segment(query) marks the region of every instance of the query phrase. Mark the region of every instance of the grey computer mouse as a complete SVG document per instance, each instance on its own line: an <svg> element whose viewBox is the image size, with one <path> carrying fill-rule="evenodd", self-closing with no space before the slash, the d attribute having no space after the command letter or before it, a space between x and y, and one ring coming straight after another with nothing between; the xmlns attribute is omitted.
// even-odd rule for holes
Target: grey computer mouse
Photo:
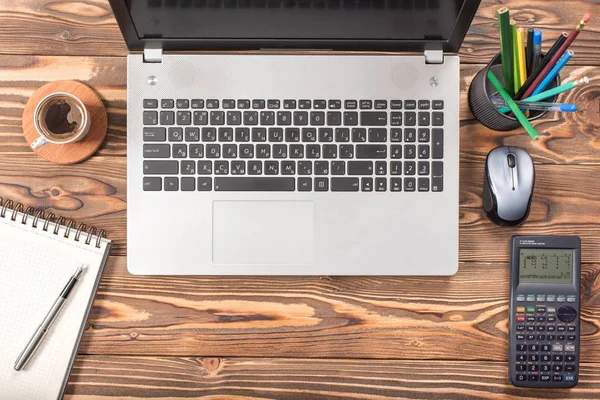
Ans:
<svg viewBox="0 0 600 400"><path fill-rule="evenodd" d="M491 150L486 159L485 174L483 189L483 199L484 209L490 220L501 225L516 225L521 223L528 217L534 188L535 174L535 167L529 154L521 148L512 146L502 146Z"/></svg>

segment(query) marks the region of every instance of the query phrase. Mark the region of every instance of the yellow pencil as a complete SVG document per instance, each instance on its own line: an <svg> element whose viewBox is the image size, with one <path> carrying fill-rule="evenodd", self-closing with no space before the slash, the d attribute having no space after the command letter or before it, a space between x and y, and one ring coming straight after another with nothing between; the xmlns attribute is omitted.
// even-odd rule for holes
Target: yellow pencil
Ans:
<svg viewBox="0 0 600 400"><path fill-rule="evenodd" d="M513 67L513 74L514 78L513 85L514 85L513 89L515 93L520 89L521 83L520 71L518 58L519 56L516 23L515 19L510 21L512 41Z"/></svg>
<svg viewBox="0 0 600 400"><path fill-rule="evenodd" d="M525 38L526 32L524 28L518 28L517 31L518 58L519 68L519 78L520 76L519 88L524 84L527 78L526 66L525 43Z"/></svg>

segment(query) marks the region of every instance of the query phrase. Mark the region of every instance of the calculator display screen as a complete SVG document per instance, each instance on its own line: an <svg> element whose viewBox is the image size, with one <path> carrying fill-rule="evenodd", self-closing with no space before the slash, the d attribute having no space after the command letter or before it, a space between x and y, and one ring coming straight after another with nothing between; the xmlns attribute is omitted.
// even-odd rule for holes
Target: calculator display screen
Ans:
<svg viewBox="0 0 600 400"><path fill-rule="evenodd" d="M573 250L567 249L533 249L521 248L519 259L519 283L559 284L571 284L573 280Z"/></svg>

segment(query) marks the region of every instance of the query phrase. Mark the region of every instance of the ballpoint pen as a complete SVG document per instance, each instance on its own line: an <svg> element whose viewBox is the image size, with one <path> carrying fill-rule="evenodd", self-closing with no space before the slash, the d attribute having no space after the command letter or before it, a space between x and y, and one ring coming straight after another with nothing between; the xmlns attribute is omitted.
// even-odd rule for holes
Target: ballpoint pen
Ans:
<svg viewBox="0 0 600 400"><path fill-rule="evenodd" d="M549 111L570 112L576 112L578 108L576 104L564 103L533 102L515 101L515 103L519 108L529 110ZM503 107L500 111L505 110L505 112L511 111L510 109L505 101L501 97L497 96L493 96L491 100L494 105L498 107Z"/></svg>
<svg viewBox="0 0 600 400"><path fill-rule="evenodd" d="M59 314L73 288L78 281L83 269L83 264L76 269L73 275L69 280L47 314L44 319L28 342L16 361L14 367L14 369L18 371L22 370L43 340L53 322Z"/></svg>

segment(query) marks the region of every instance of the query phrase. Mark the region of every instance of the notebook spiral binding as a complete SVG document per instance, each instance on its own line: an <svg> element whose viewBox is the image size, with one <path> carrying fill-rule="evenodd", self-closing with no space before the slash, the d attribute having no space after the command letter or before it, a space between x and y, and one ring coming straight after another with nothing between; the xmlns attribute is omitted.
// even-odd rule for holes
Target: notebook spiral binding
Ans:
<svg viewBox="0 0 600 400"><path fill-rule="evenodd" d="M55 223L52 233L58 235L61 227L65 228L64 238L68 238L72 230L75 230L74 240L79 242L82 233L86 234L85 243L87 245L91 244L92 237L96 235L95 247L100 248L101 239L106 237L106 230L99 230L93 226L88 227L83 223L79 223L61 216L57 217L54 213L46 213L40 209L36 212L34 208L30 206L26 208L22 203L15 203L11 200L5 200L0 196L0 218L10 218L11 221L16 221L19 211L23 214L20 222L25 226L30 217L32 220L31 227L37 228L39 219L45 220L41 230L47 231L51 222Z"/></svg>

